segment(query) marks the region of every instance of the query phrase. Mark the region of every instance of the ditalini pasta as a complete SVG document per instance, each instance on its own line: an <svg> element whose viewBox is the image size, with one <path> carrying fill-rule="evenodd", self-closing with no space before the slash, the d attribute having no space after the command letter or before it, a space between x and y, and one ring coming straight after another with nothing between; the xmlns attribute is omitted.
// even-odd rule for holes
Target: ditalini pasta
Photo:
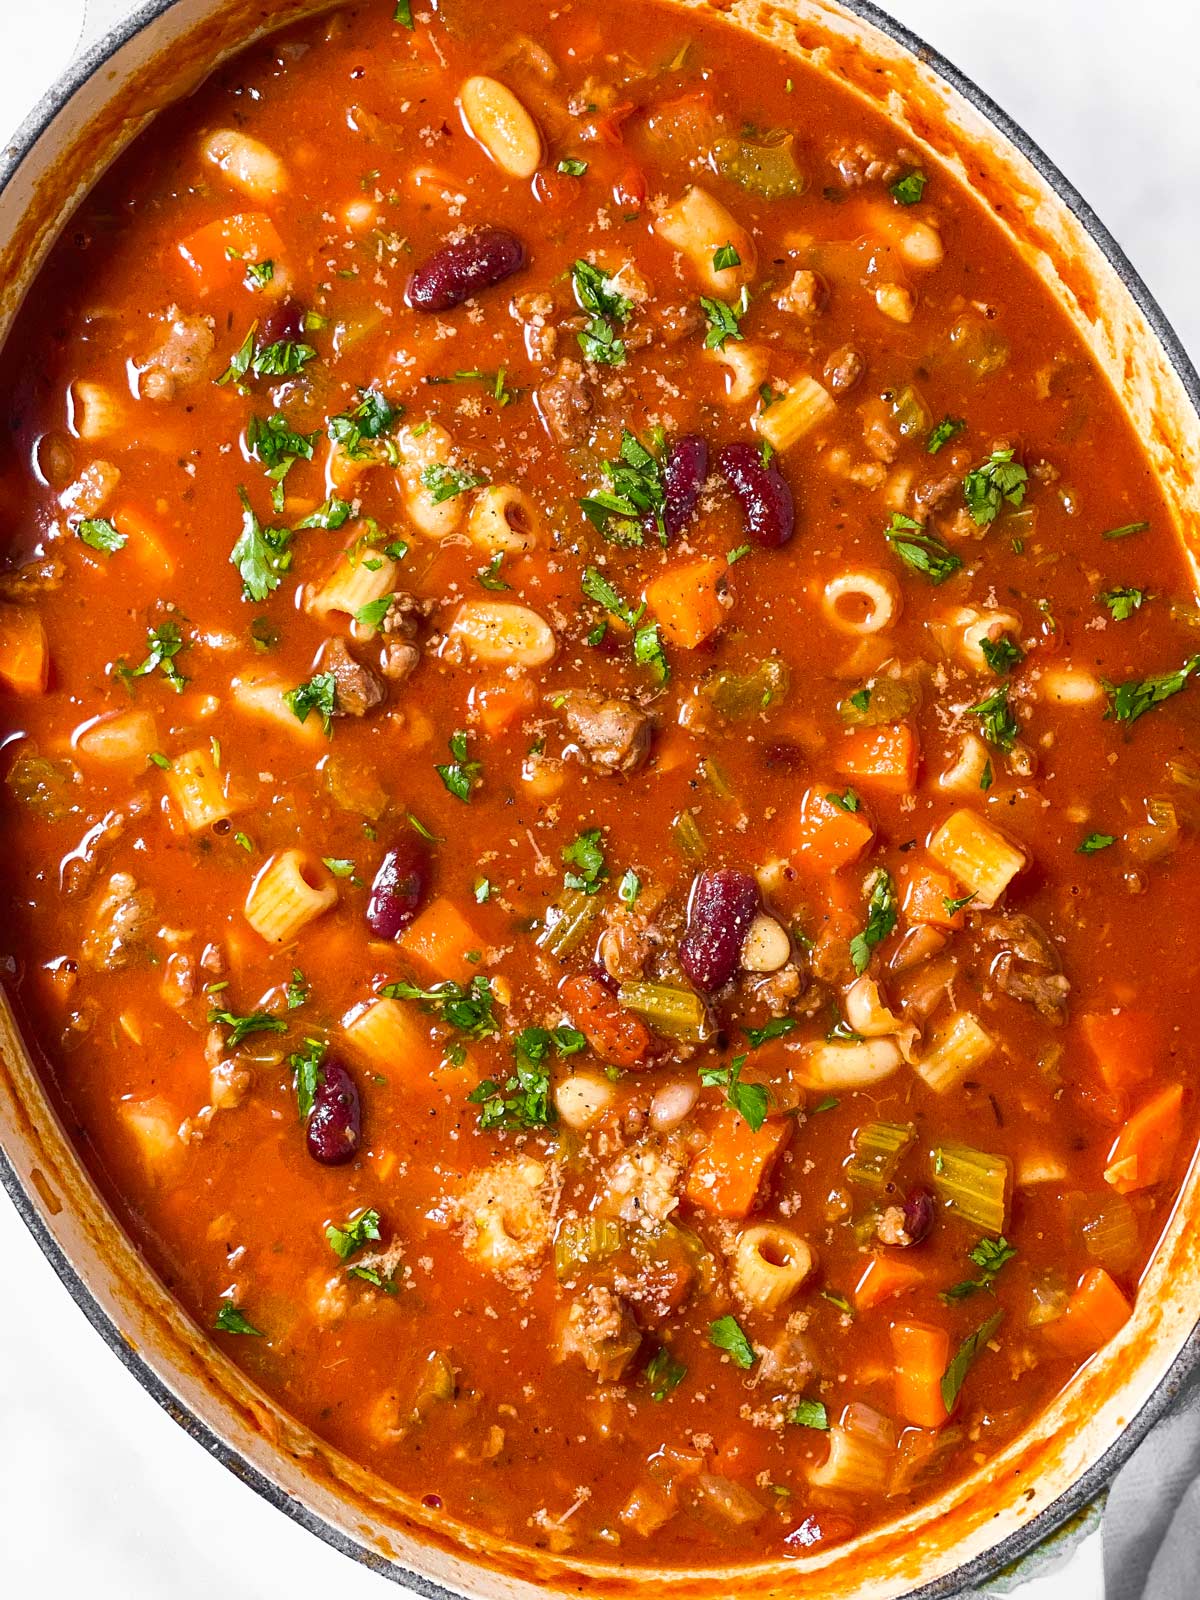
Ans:
<svg viewBox="0 0 1200 1600"><path fill-rule="evenodd" d="M714 1595L755 1586L776 1559L803 1564L953 1491L982 1506L996 1460L1127 1323L1200 1130L1191 924L1200 894L1200 670L1192 580L1142 443L1044 277L996 228L997 197L841 82L841 42L808 16L799 55L755 41L721 7L370 1L302 21L218 69L119 158L74 216L0 355L10 405L0 441L0 725L5 974L64 1114L146 1258L200 1328L416 1529L559 1587L615 1590L631 1568Z"/></svg>

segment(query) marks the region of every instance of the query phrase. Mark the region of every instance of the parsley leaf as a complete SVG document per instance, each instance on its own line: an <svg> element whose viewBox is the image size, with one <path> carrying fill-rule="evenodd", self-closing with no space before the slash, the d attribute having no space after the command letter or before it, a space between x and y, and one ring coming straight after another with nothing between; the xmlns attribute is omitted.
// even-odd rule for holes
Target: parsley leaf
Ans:
<svg viewBox="0 0 1200 1600"><path fill-rule="evenodd" d="M261 1011L239 1016L225 1010L214 1010L208 1013L208 1022L212 1024L219 1023L230 1030L226 1043L227 1048L234 1049L251 1035L264 1032L282 1033L286 1031L287 1025L283 1019Z"/></svg>
<svg viewBox="0 0 1200 1600"><path fill-rule="evenodd" d="M582 832L573 842L562 849L561 855L564 863L578 870L564 874L564 881L567 887L591 896L598 892L608 874L600 827Z"/></svg>
<svg viewBox="0 0 1200 1600"><path fill-rule="evenodd" d="M748 290L744 285L737 301L732 305L722 300L702 296L699 301L709 325L703 345L708 349L722 350L728 341L741 342L745 337L740 328L741 319L748 313L750 303Z"/></svg>
<svg viewBox="0 0 1200 1600"><path fill-rule="evenodd" d="M277 515L283 508L283 483L295 460L312 460L316 434L302 434L293 430L284 413L275 411L266 417L252 416L247 428L246 442L249 453L264 466L273 485L272 506Z"/></svg>
<svg viewBox="0 0 1200 1600"><path fill-rule="evenodd" d="M364 604L355 614L355 621L363 627L375 631L381 628L395 598L395 594L387 594Z"/></svg>
<svg viewBox="0 0 1200 1600"><path fill-rule="evenodd" d="M468 759L468 733L464 730L456 730L448 740L453 762L449 764L436 764L435 769L448 792L464 803L470 803L471 793L481 779L482 763Z"/></svg>
<svg viewBox="0 0 1200 1600"><path fill-rule="evenodd" d="M635 905L641 891L641 882L639 876L632 869L628 869L622 877L618 886L618 899L625 905L631 908Z"/></svg>
<svg viewBox="0 0 1200 1600"><path fill-rule="evenodd" d="M946 916L951 919L972 903L977 897L978 891L972 891L966 895L958 898L947 896L942 897Z"/></svg>
<svg viewBox="0 0 1200 1600"><path fill-rule="evenodd" d="M293 969L291 982L285 986L285 993L288 1009L296 1009L304 1005L309 997L309 989L307 980L304 973L299 969Z"/></svg>
<svg viewBox="0 0 1200 1600"><path fill-rule="evenodd" d="M323 1078L322 1067L327 1048L326 1044L319 1040L309 1038L304 1041L304 1049L289 1056L289 1064L293 1070L293 1079L299 1112L302 1119L307 1119L312 1110L317 1089Z"/></svg>
<svg viewBox="0 0 1200 1600"><path fill-rule="evenodd" d="M603 607L631 630L636 627L645 609L642 603L635 612L623 599L609 580L595 567L589 566L584 569L581 587L585 595Z"/></svg>
<svg viewBox="0 0 1200 1600"><path fill-rule="evenodd" d="M1106 717L1121 722L1132 723L1153 708L1182 691L1191 677L1200 669L1200 654L1189 659L1176 672L1154 676L1141 680L1130 680L1117 685L1104 683L1110 702Z"/></svg>
<svg viewBox="0 0 1200 1600"><path fill-rule="evenodd" d="M247 1318L239 1309L228 1303L224 1303L217 1312L214 1324L214 1329L227 1333L260 1337L264 1336L260 1330L253 1326Z"/></svg>
<svg viewBox="0 0 1200 1600"><path fill-rule="evenodd" d="M137 667L129 667L122 659L115 663L114 671L127 684L133 679L147 676L158 668L176 692L182 692L188 680L178 669L174 659L186 645L178 625L169 621L147 631L148 655Z"/></svg>
<svg viewBox="0 0 1200 1600"><path fill-rule="evenodd" d="M1014 1258L1017 1252L1002 1235L995 1238L981 1238L968 1254L973 1264L980 1269L979 1276L955 1284L942 1293L941 1298L948 1303L967 1298L977 1292L991 1289L993 1280L1007 1262Z"/></svg>
<svg viewBox="0 0 1200 1600"><path fill-rule="evenodd" d="M557 171L562 174L574 177L581 177L587 172L589 163L579 158L565 157L558 162Z"/></svg>
<svg viewBox="0 0 1200 1600"><path fill-rule="evenodd" d="M987 526L995 520L1006 502L1014 508L1020 507L1024 499L1028 478L1026 468L1014 459L1014 450L1008 449L993 452L985 462L967 474L963 482L964 499L976 526Z"/></svg>
<svg viewBox="0 0 1200 1600"><path fill-rule="evenodd" d="M75 530L78 538L86 545L95 550L110 554L121 550L127 542L127 535L119 531L111 520L103 518L86 518L79 522Z"/></svg>
<svg viewBox="0 0 1200 1600"><path fill-rule="evenodd" d="M328 736L331 731L331 721L336 705L336 679L332 673L322 671L303 683L284 693L283 698L299 722L304 723L310 713L315 711L321 718L323 730Z"/></svg>
<svg viewBox="0 0 1200 1600"><path fill-rule="evenodd" d="M332 442L351 460L375 459L379 453L378 441L384 439L402 415L403 408L388 401L378 388L359 389L360 403L350 411L332 416L327 420L327 431ZM386 460L396 452L383 452Z"/></svg>
<svg viewBox="0 0 1200 1600"><path fill-rule="evenodd" d="M476 574L477 581L487 590L498 592L510 590L511 586L500 576L500 572L505 554L501 551L497 551L486 568L477 569Z"/></svg>
<svg viewBox="0 0 1200 1600"><path fill-rule="evenodd" d="M1092 855L1110 847L1116 842L1117 837L1099 832L1091 832L1076 848L1076 853L1087 855Z"/></svg>
<svg viewBox="0 0 1200 1600"><path fill-rule="evenodd" d="M493 996L490 980L482 974L474 976L466 987L450 979L424 991L412 983L403 980L383 986L379 992L384 997L416 1001L436 1011L444 1022L471 1038L481 1039L499 1031L493 1012Z"/></svg>
<svg viewBox="0 0 1200 1600"><path fill-rule="evenodd" d="M742 265L740 254L732 243L726 242L715 251L712 260L713 271L720 271Z"/></svg>
<svg viewBox="0 0 1200 1600"><path fill-rule="evenodd" d="M1136 587L1118 587L1099 594L1096 598L1108 608L1114 621L1128 620L1144 603L1149 597L1147 591Z"/></svg>
<svg viewBox="0 0 1200 1600"><path fill-rule="evenodd" d="M576 259L570 271L577 302L583 310L591 314L589 322L576 337L586 360L603 365L621 365L625 358L625 346L614 330L610 318L624 324L632 312L632 301L612 287L613 279L586 260Z"/></svg>
<svg viewBox="0 0 1200 1600"><path fill-rule="evenodd" d="M638 664L650 666L658 684L666 684L670 676L670 668L662 642L657 623L648 623L637 629L633 642L634 659Z"/></svg>
<svg viewBox="0 0 1200 1600"><path fill-rule="evenodd" d="M308 344L290 340L280 340L258 348L255 341L258 327L257 320L251 326L241 345L231 358L228 367L215 381L220 386L231 382L241 389L247 376L258 377L294 376L300 373L306 364L316 357L316 350Z"/></svg>
<svg viewBox="0 0 1200 1600"><path fill-rule="evenodd" d="M379 1240L381 1236L379 1228L380 1214L372 1208L359 1213L340 1226L330 1223L325 1230L325 1236L331 1247L341 1260L345 1261L368 1242Z"/></svg>
<svg viewBox="0 0 1200 1600"><path fill-rule="evenodd" d="M980 650L992 672L999 677L1007 676L1024 658L1024 653L1007 633L994 640L985 636L979 639Z"/></svg>
<svg viewBox="0 0 1200 1600"><path fill-rule="evenodd" d="M825 795L825 799L840 809L848 813L856 813L860 810L861 802L859 798L853 790L848 788L842 795L835 792L830 792Z"/></svg>
<svg viewBox="0 0 1200 1600"><path fill-rule="evenodd" d="M788 1017L773 1017L761 1029L745 1028L746 1036L752 1049L759 1047L763 1044L793 1031L798 1025L795 1019Z"/></svg>
<svg viewBox="0 0 1200 1600"><path fill-rule="evenodd" d="M484 484L486 480L482 476L442 463L433 463L422 469L420 476L423 487L428 491L434 504L440 504Z"/></svg>
<svg viewBox="0 0 1200 1600"><path fill-rule="evenodd" d="M898 204L910 206L920 202L929 179L921 170L912 170L890 185L890 192Z"/></svg>
<svg viewBox="0 0 1200 1600"><path fill-rule="evenodd" d="M924 525L899 513L894 513L884 536L905 564L928 579L933 585L940 585L962 567L962 560L933 535L925 531Z"/></svg>
<svg viewBox="0 0 1200 1600"><path fill-rule="evenodd" d="M1003 1311L998 1311L980 1327L966 1337L951 1360L941 1380L941 1396L947 1413L953 1410L966 1377L982 1348L991 1340L1003 1319Z"/></svg>
<svg viewBox="0 0 1200 1600"><path fill-rule="evenodd" d="M824 1431L828 1430L829 1422L825 1405L819 1401L805 1399L799 1401L788 1414L788 1420L794 1425Z"/></svg>
<svg viewBox="0 0 1200 1600"><path fill-rule="evenodd" d="M489 1077L468 1095L468 1102L480 1106L479 1125L484 1132L494 1128L527 1128L551 1125L557 1118L550 1094L549 1058L552 1049L562 1057L574 1054L586 1047L585 1035L572 1027L562 1026L552 1030L536 1027L525 1027L513 1040L515 1059L514 1071L502 1086Z"/></svg>
<svg viewBox="0 0 1200 1600"><path fill-rule="evenodd" d="M850 944L850 954L856 972L862 974L869 964L872 950L892 932L897 922L898 906L894 882L885 868L877 868L867 880L868 898L867 923L864 929L853 937Z"/></svg>
<svg viewBox="0 0 1200 1600"><path fill-rule="evenodd" d="M243 507L243 527L230 556L242 579L244 596L260 604L279 586L292 561L292 553L289 547L293 532L288 528L263 527L252 507L244 489L240 486L238 491Z"/></svg>
<svg viewBox="0 0 1200 1600"><path fill-rule="evenodd" d="M619 366L624 363L626 352L624 341L617 337L610 323L603 317L598 316L592 318L576 336L585 359L597 365Z"/></svg>
<svg viewBox="0 0 1200 1600"><path fill-rule="evenodd" d="M731 1315L726 1315L709 1324L709 1340L716 1348L728 1351L737 1367L747 1370L753 1366L756 1358L752 1345L736 1318Z"/></svg>
<svg viewBox="0 0 1200 1600"><path fill-rule="evenodd" d="M758 1083L746 1084L741 1081L741 1074L747 1058L745 1054L733 1058L727 1066L713 1065L699 1068L700 1082L706 1087L721 1087L726 1089L726 1103L743 1117L753 1131L758 1132L765 1121L768 1108L768 1092L766 1086Z"/></svg>
<svg viewBox="0 0 1200 1600"><path fill-rule="evenodd" d="M296 525L298 529L312 529L335 530L341 527L350 517L352 510L350 503L335 495L327 499L314 511Z"/></svg>
<svg viewBox="0 0 1200 1600"><path fill-rule="evenodd" d="M415 28L412 12L412 0L396 0L395 9L393 15L393 21L411 31Z"/></svg>
<svg viewBox="0 0 1200 1600"><path fill-rule="evenodd" d="M930 431L926 444L927 454L937 454L945 444L965 430L967 425L964 419L947 416Z"/></svg>
<svg viewBox="0 0 1200 1600"><path fill-rule="evenodd" d="M658 457L627 429L623 429L618 459L605 461L604 470L611 486L580 499L579 506L597 531L612 542L624 546L640 546L643 542L643 526L648 521L653 522L661 541L666 538L664 517L665 491L662 466Z"/></svg>
<svg viewBox="0 0 1200 1600"><path fill-rule="evenodd" d="M660 1346L647 1362L644 1375L651 1399L656 1402L661 1402L680 1384L687 1373L687 1366L676 1359L665 1346Z"/></svg>
<svg viewBox="0 0 1200 1600"><path fill-rule="evenodd" d="M1003 752L1011 751L1020 732L1020 727L1009 706L1007 687L1002 687L969 708L969 713L979 718L984 739L995 748Z"/></svg>

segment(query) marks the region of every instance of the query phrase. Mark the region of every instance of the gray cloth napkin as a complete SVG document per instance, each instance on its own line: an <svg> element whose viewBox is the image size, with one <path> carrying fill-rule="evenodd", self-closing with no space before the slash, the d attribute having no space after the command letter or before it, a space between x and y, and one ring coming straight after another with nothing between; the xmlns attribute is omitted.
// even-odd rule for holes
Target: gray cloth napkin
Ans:
<svg viewBox="0 0 1200 1600"><path fill-rule="evenodd" d="M1200 1384L1192 1383L1183 1391L1171 1413L1154 1428L1118 1474L1110 1488L1103 1520L1103 1556L1106 1600L1196 1600L1200 1593Z"/></svg>

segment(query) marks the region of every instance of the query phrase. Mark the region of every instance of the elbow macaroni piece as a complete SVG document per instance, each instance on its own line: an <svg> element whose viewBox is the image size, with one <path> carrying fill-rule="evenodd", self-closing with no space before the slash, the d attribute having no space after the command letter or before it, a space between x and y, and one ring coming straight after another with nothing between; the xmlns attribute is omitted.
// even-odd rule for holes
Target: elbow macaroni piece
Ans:
<svg viewBox="0 0 1200 1600"><path fill-rule="evenodd" d="M725 399L731 404L740 404L755 398L767 376L769 365L769 354L764 347L749 343L734 343L704 352L707 357L727 369Z"/></svg>
<svg viewBox="0 0 1200 1600"><path fill-rule="evenodd" d="M890 574L875 570L860 570L840 574L827 582L822 595L822 611L832 627L844 633L860 636L878 633L892 624L899 615L901 600L899 586Z"/></svg>
<svg viewBox="0 0 1200 1600"><path fill-rule="evenodd" d="M794 1230L780 1223L764 1222L743 1230L735 1247L733 1273L735 1286L741 1297L754 1309L765 1312L775 1311L799 1290L812 1269L813 1259L810 1247Z"/></svg>
<svg viewBox="0 0 1200 1600"><path fill-rule="evenodd" d="M311 614L323 621L334 613L355 617L364 606L395 591L397 579L397 564L381 552L351 545L340 554L333 569L321 585L306 596L305 608Z"/></svg>
<svg viewBox="0 0 1200 1600"><path fill-rule="evenodd" d="M450 635L461 640L475 659L486 663L525 668L543 666L553 659L557 648L554 632L546 621L529 607L510 602L475 599L462 602L449 629Z"/></svg>
<svg viewBox="0 0 1200 1600"><path fill-rule="evenodd" d="M311 745L324 745L325 738L319 717L308 717L302 724L284 699L285 691L292 686L271 673L252 671L233 678L230 685L230 704L237 710L262 724L285 731L300 742Z"/></svg>
<svg viewBox="0 0 1200 1600"><path fill-rule="evenodd" d="M219 172L231 186L258 202L266 202L285 192L288 185L286 168L277 155L262 142L238 130L225 128L216 130L208 135L201 144L201 158Z"/></svg>
<svg viewBox="0 0 1200 1600"><path fill-rule="evenodd" d="M459 529L465 515L465 495L459 494L437 501L422 477L430 468L448 467L454 445L447 431L436 422L428 421L415 427L402 427L395 438L401 461L397 471L408 517L418 531L437 538L445 538Z"/></svg>
<svg viewBox="0 0 1200 1600"><path fill-rule="evenodd" d="M335 882L324 866L300 850L290 849L271 857L253 882L245 903L244 915L253 928L268 942L279 945L291 942L300 930L335 904L338 896Z"/></svg>
<svg viewBox="0 0 1200 1600"><path fill-rule="evenodd" d="M502 484L483 488L474 498L467 520L467 533L472 542L487 553L521 553L534 547L540 542L541 520L537 509L529 495L512 485Z"/></svg>
<svg viewBox="0 0 1200 1600"><path fill-rule="evenodd" d="M175 758L163 776L169 793L189 832L198 832L236 813L242 807L229 796L227 781L215 764L210 747L202 745Z"/></svg>

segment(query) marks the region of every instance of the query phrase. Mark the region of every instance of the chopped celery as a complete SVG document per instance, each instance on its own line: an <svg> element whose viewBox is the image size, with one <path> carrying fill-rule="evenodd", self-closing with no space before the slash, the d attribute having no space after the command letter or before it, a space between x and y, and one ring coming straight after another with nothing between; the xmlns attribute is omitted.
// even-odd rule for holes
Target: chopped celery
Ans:
<svg viewBox="0 0 1200 1600"><path fill-rule="evenodd" d="M838 711L849 727L870 727L902 720L921 704L920 685L914 680L883 675L873 680L861 690L839 702Z"/></svg>
<svg viewBox="0 0 1200 1600"><path fill-rule="evenodd" d="M720 799L729 803L738 804L737 797L723 769L708 756L700 761L700 770L706 781Z"/></svg>
<svg viewBox="0 0 1200 1600"><path fill-rule="evenodd" d="M852 1154L845 1164L846 1175L849 1180L867 1187L881 1189L889 1182L901 1157L916 1138L916 1130L912 1125L883 1122L873 1122L862 1125L854 1132Z"/></svg>
<svg viewBox="0 0 1200 1600"><path fill-rule="evenodd" d="M599 918L602 908L601 897L587 894L580 890L566 889L548 909L544 925L536 940L538 947L561 960L580 945Z"/></svg>
<svg viewBox="0 0 1200 1600"><path fill-rule="evenodd" d="M1103 1198L1098 1207L1081 1225L1081 1233L1089 1256L1112 1272L1120 1274L1129 1272L1137 1262L1140 1252L1139 1230L1133 1207L1123 1195L1116 1193Z"/></svg>
<svg viewBox="0 0 1200 1600"><path fill-rule="evenodd" d="M924 402L915 389L905 384L895 392L891 401L892 417L902 438L923 437L928 434L932 419Z"/></svg>
<svg viewBox="0 0 1200 1600"><path fill-rule="evenodd" d="M618 994L619 1005L641 1016L660 1034L688 1042L703 1042L712 1033L712 1024L705 1002L693 990L643 982L630 982L621 984Z"/></svg>
<svg viewBox="0 0 1200 1600"><path fill-rule="evenodd" d="M795 160L792 135L771 133L759 143L744 137L721 139L714 150L718 172L726 179L737 184L748 192L771 200L804 193L808 181Z"/></svg>
<svg viewBox="0 0 1200 1600"><path fill-rule="evenodd" d="M603 1217L593 1213L582 1217L564 1219L558 1230L554 1246L555 1273L560 1281L570 1279L580 1270L600 1262L620 1249L623 1239L623 1229L619 1220L611 1217Z"/></svg>
<svg viewBox="0 0 1200 1600"><path fill-rule="evenodd" d="M739 673L726 669L716 672L699 686L697 693L720 715L729 720L739 720L758 713L785 698L791 685L787 664L774 657L764 660L748 672Z"/></svg>
<svg viewBox="0 0 1200 1600"><path fill-rule="evenodd" d="M1007 1220L1007 1197L1010 1179L1010 1163L1006 1157L983 1152L958 1143L947 1143L934 1147L932 1161L934 1189L954 1214L975 1225L985 1234L1000 1236L1005 1232Z"/></svg>
<svg viewBox="0 0 1200 1600"><path fill-rule="evenodd" d="M684 857L689 861L697 863L703 860L707 851L705 839L691 810L684 810L673 820L672 829L676 843Z"/></svg>

